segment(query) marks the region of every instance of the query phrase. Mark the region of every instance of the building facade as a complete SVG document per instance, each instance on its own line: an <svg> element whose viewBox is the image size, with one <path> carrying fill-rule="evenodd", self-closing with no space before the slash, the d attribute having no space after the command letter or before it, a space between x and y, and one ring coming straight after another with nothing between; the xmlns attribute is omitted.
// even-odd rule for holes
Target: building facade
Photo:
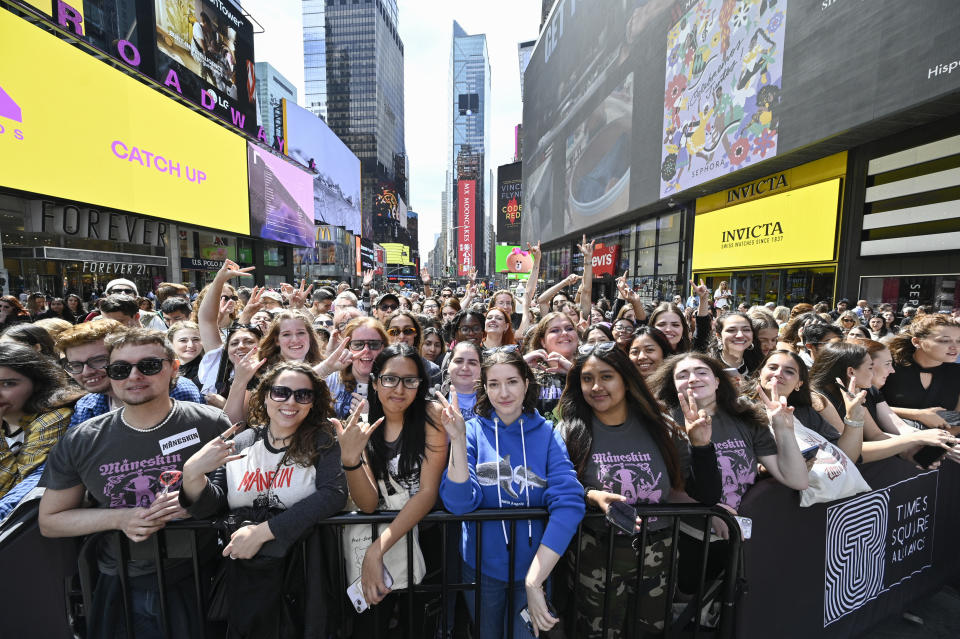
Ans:
<svg viewBox="0 0 960 639"><path fill-rule="evenodd" d="M295 86L267 62L256 62L255 67L255 73L257 81L257 105L258 125L263 127L267 137L271 144L276 143L276 136L283 137L282 128L282 119L281 102L284 98L293 103L297 103L297 91Z"/></svg>
<svg viewBox="0 0 960 639"><path fill-rule="evenodd" d="M448 167L449 171L446 184L448 245L451 249L448 256L448 265L455 265L453 275L464 276L469 267L477 267L482 274L487 274L488 228L486 209L488 187L490 106L490 67L486 36L482 34L470 35L454 20L450 64L450 82Z"/></svg>
<svg viewBox="0 0 960 639"><path fill-rule="evenodd" d="M302 5L304 29L305 106L321 117L362 162L362 235L378 241L373 212L376 199L383 187L391 189L403 199L407 198L404 126L404 47L397 30L398 12L396 0L367 0L347 3L324 0L306 0Z"/></svg>

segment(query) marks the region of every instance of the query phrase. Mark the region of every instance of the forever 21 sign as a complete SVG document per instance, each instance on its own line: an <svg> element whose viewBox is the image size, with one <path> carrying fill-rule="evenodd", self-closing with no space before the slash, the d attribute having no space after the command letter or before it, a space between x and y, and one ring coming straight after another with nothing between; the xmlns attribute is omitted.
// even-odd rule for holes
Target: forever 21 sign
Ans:
<svg viewBox="0 0 960 639"><path fill-rule="evenodd" d="M100 262L84 261L82 264L82 272L103 275L148 275L147 265L135 263L107 262Z"/></svg>

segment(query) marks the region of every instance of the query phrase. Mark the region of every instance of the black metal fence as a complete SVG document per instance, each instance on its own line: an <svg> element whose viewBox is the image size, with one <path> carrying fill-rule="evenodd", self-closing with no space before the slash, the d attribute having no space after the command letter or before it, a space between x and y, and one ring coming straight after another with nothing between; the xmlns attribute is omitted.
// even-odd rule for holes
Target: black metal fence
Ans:
<svg viewBox="0 0 960 639"><path fill-rule="evenodd" d="M733 637L741 554L740 530L736 520L723 508L671 504L638 507L642 525L633 540L638 570L627 607L636 612L649 594L643 585L653 570L659 571L666 589L662 615L656 627L640 624L631 627L629 636L692 637ZM454 628L473 627L473 637L485 611L481 593L484 559L481 554L483 526L476 525L476 581L464 582L448 559L460 551L449 546L458 540L461 522L508 521L509 583L525 576L513 574L517 520L545 519L548 511L541 509L480 510L463 516L440 511L431 512L421 521L421 528L433 526L439 529L440 548L429 548L428 556L440 557L439 565L427 565L427 578L399 592L406 615L401 615L405 637L421 637L424 629L414 626L424 599L433 600L437 637L452 637ZM614 546L626 537L604 523L600 514L588 513L561 563L572 570L572 588L554 576L553 592L566 594L568 603L560 613L566 622L549 635L577 639L588 636L609 636L613 588L628 588L614 567ZM136 547L134 555L154 561L161 614L159 624L165 637L173 637L169 617L167 560L189 560L192 572L192 592L198 611L208 611L211 581L202 564L200 536L209 535L214 523L205 521L176 521ZM79 568L84 613L74 620L75 629L83 636L83 616L96 615L92 602L97 571L95 557L98 543L114 543L114 554L120 561L119 579L127 637L135 637L129 570L132 544L121 532L110 532L88 538L80 554ZM317 528L334 535L337 543L334 593L339 593L340 608L336 613L344 621L355 615L346 594L347 587L342 544L343 526L370 523L374 536L395 518L395 511L372 514L351 513L331 517ZM604 555L604 582L599 592L585 593L579 580L583 535L593 535ZM577 618L578 603L587 595L603 596L602 627L579 633ZM723 520L731 534L721 550L709 542L713 517ZM658 548L667 551L656 569L647 568L644 561L653 539L663 542ZM475 619L456 618L458 594L473 598ZM317 560L307 552L306 542L299 543L304 582ZM406 535L407 575L413 575L414 536ZM220 635L201 622L190 634L197 637ZM331 636L350 636L350 622L331 629ZM678 588L681 573L696 587L682 595ZM508 619L515 618L512 597L507 598ZM507 638L513 639L513 623L507 625ZM311 602L309 592L299 602ZM178 538L176 545L169 542L172 535ZM373 615L382 614L376 606ZM681 572L681 554L685 565Z"/></svg>

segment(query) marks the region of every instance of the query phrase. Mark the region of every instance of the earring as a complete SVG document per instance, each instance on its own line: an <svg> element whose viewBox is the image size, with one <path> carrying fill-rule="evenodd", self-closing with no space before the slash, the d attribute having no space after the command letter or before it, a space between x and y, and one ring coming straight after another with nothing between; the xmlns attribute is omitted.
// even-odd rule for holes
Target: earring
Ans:
<svg viewBox="0 0 960 639"><path fill-rule="evenodd" d="M753 350L754 348L754 344L752 341L747 348L747 350Z"/></svg>

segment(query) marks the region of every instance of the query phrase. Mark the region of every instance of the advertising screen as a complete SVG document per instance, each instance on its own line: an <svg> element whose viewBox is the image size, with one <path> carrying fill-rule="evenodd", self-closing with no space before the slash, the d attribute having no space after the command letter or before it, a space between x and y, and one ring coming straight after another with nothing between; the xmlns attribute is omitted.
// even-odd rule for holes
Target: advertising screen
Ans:
<svg viewBox="0 0 960 639"><path fill-rule="evenodd" d="M249 232L243 139L134 79L6 11L0 10L0 145L0 186L242 234ZM27 64L23 52L31 52Z"/></svg>
<svg viewBox="0 0 960 639"><path fill-rule="evenodd" d="M361 232L361 162L326 124L326 123L311 112L285 99L283 103L285 128L284 134L289 156L306 167L315 166L314 185L314 218L319 223L341 226L356 234Z"/></svg>
<svg viewBox="0 0 960 639"><path fill-rule="evenodd" d="M518 244L520 240L522 205L522 166L520 162L498 166L497 197L496 238L498 242L510 244Z"/></svg>
<svg viewBox="0 0 960 639"><path fill-rule="evenodd" d="M176 90L186 98L212 109L218 116L253 135L257 133L253 37L252 25L239 8L227 0L154 0L156 35L156 79ZM172 86L171 71L176 79L176 86Z"/></svg>
<svg viewBox="0 0 960 639"><path fill-rule="evenodd" d="M507 273L507 279L528 279L533 265L533 257L529 252L522 250L520 246L516 245L497 245L495 251L495 268L497 273Z"/></svg>
<svg viewBox="0 0 960 639"><path fill-rule="evenodd" d="M303 247L314 247L316 234L313 213L313 180L309 173L251 143L247 143L250 202L250 229L252 235L266 239L279 241Z"/></svg>
<svg viewBox="0 0 960 639"><path fill-rule="evenodd" d="M786 0L755 2L720 0L655 0L598 4L558 0L545 24L524 75L523 214L521 239L548 241L672 197L690 195L690 190L728 175L953 92L960 88L960 73L950 64L960 59L960 45L955 35L960 25L956 0L915 0L907 11L900 0ZM933 108L910 123L934 120L940 112Z"/></svg>
<svg viewBox="0 0 960 639"><path fill-rule="evenodd" d="M363 271L375 268L376 262L376 254L373 242L367 238L361 238L360 252L361 260L361 267Z"/></svg>
<svg viewBox="0 0 960 639"><path fill-rule="evenodd" d="M396 186L393 182L381 181L375 193L373 205L373 240L380 243L398 243L408 245L412 244L410 236L406 227L407 221L407 209L406 205L398 193Z"/></svg>
<svg viewBox="0 0 960 639"><path fill-rule="evenodd" d="M457 255L460 275L467 274L474 265L475 244L475 232L476 180L458 180L458 211L459 209L457 236Z"/></svg>

